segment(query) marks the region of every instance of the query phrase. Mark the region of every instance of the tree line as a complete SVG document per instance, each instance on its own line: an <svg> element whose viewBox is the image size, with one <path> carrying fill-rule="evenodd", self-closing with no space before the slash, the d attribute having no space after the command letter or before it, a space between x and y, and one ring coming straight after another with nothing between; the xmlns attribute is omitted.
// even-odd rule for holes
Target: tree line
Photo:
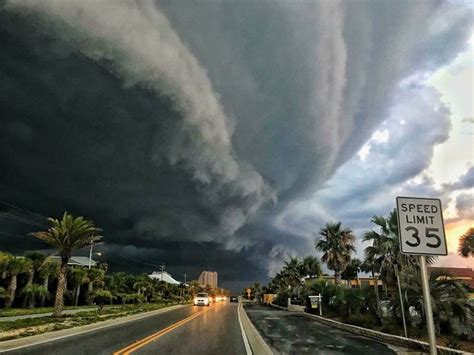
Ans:
<svg viewBox="0 0 474 355"><path fill-rule="evenodd" d="M179 302L188 300L197 293L205 291L211 295L228 294L228 291L213 288L209 286L202 286L196 281L192 281L189 286L169 284L163 281L149 278L147 274L135 275L122 272L107 273L107 264L103 263L97 267L89 268L70 266L68 264L74 250L89 246L102 240L101 229L95 227L94 223L81 217L76 217L65 212L61 219L48 218L51 226L48 230L36 232L31 235L45 242L55 249L55 255L59 255L59 260L54 259L47 255L35 251L27 253L23 256L16 256L0 251L0 301L3 300L3 308L9 308L13 306L27 308L42 307L53 304L53 317L60 317L65 303L69 305L99 305L100 309L107 303L125 304L129 303L158 302Z"/></svg>
<svg viewBox="0 0 474 355"><path fill-rule="evenodd" d="M352 256L356 253L355 237L351 229L343 227L341 222L329 222L320 230L315 242L315 249L321 253L321 260L314 256L307 256L301 260L290 255L279 272L272 278L267 286L261 287L258 283L252 287L252 294L256 296L266 293L277 293L276 302L285 307L288 298L293 298L295 303L308 301L307 296L321 293L323 297L323 307L329 315L354 324L380 329L393 328L391 332L400 333L402 323L400 299L397 290L397 272L403 291L403 305L413 332L417 333L424 322L424 313L420 272L417 257L402 254L399 247L398 228L396 209L387 216L374 216L371 221L375 228L364 233L362 239L367 245L364 250L364 259L360 260ZM431 273L429 279L435 322L438 333L449 334L456 328L467 329L472 334L474 307L469 301L469 290L467 285L455 279L445 271L439 270ZM472 241L474 229L470 228L460 239L459 254L466 257L473 257ZM357 280L360 272L371 274L373 287L367 285L362 287L359 281L356 287L347 287L351 280ZM321 262L325 263L328 269L334 272L333 282L322 275ZM380 295L379 278L382 282L384 293ZM426 261L431 264L437 259L430 257ZM347 280L346 284L342 284L342 280Z"/></svg>

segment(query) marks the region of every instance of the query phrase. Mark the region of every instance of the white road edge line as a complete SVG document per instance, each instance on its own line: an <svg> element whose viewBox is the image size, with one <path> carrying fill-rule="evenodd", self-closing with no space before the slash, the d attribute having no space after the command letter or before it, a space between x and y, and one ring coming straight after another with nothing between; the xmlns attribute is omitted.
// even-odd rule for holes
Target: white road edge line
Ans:
<svg viewBox="0 0 474 355"><path fill-rule="evenodd" d="M132 319L122 319L121 323L119 318L115 318L120 322L110 324L105 324L101 326L96 328L88 329L81 331L77 333L73 333L49 339L41 340L37 342L29 344L20 345L16 347L8 349L1 349L0 353L6 353L28 347L39 345L50 342L60 340L74 336L80 335L101 329L117 326L121 325L125 323L131 322L148 317L158 314L164 313L176 309L183 308L179 307L173 308L176 306L172 306L156 310L163 312L158 312L150 314L146 314L146 312L139 317ZM74 328L67 328L63 330L75 329ZM98 324L96 323L91 323L89 325ZM154 312L153 310L149 313ZM17 339L22 339L21 337ZM50 333L48 332L43 334Z"/></svg>
<svg viewBox="0 0 474 355"><path fill-rule="evenodd" d="M243 310L241 301L239 301L239 303L237 311L238 315L238 319L240 326L241 331L247 355L252 355L252 351L250 347L249 342L245 333L241 319L240 313L241 309Z"/></svg>

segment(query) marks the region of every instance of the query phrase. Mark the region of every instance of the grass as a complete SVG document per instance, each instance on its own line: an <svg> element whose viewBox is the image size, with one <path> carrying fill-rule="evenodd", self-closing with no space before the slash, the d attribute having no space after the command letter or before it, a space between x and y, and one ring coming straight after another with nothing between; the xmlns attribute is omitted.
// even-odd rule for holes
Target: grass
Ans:
<svg viewBox="0 0 474 355"><path fill-rule="evenodd" d="M35 308L30 308L32 309L24 308L13 308L0 310L0 317L8 317L13 316L28 315L45 313L49 313L53 311L53 307L39 307ZM86 308L92 308L95 306L67 306L63 309L68 310Z"/></svg>
<svg viewBox="0 0 474 355"><path fill-rule="evenodd" d="M59 318L46 317L36 318L21 319L13 321L0 322L0 341L4 341L22 337L40 334L47 332L70 328L99 322L107 320L160 309L176 303L156 303L154 304L140 304L134 305L132 304L108 308L106 308L100 313L96 310L80 312Z"/></svg>

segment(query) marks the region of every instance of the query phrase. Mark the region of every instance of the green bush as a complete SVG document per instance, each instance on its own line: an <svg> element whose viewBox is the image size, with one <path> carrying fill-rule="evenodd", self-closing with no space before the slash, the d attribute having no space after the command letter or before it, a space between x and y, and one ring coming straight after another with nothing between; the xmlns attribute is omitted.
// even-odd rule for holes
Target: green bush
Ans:
<svg viewBox="0 0 474 355"><path fill-rule="evenodd" d="M99 312L102 312L105 303L112 303L113 297L110 291L106 290L98 290L94 292L93 296L93 300L98 304L99 308Z"/></svg>

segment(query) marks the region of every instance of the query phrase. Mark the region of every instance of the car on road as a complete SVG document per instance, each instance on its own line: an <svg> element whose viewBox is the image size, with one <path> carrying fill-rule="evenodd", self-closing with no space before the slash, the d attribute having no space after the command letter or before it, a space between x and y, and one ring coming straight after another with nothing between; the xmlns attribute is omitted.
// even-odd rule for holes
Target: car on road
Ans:
<svg viewBox="0 0 474 355"><path fill-rule="evenodd" d="M229 302L232 302L230 303L234 302L238 302L238 297L236 296L231 296Z"/></svg>
<svg viewBox="0 0 474 355"><path fill-rule="evenodd" d="M210 299L207 293L198 293L194 299L194 305L197 306L209 306L210 304Z"/></svg>

